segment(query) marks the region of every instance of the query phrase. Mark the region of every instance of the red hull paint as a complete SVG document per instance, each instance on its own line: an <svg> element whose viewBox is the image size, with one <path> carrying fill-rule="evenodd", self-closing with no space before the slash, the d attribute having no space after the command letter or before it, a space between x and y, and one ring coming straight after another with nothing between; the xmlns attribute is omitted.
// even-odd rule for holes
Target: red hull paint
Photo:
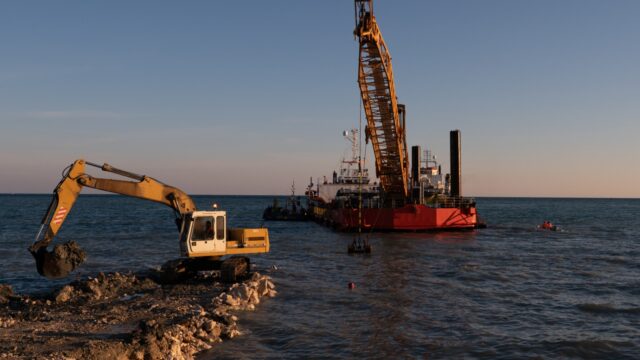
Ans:
<svg viewBox="0 0 640 360"><path fill-rule="evenodd" d="M383 231L419 231L465 229L474 229L477 223L476 207L461 208L434 208L423 205L406 205L401 208L386 208L376 209L368 208L362 209L362 228ZM358 209L348 208L327 209L320 220L327 222L332 226L342 231L354 230L358 228Z"/></svg>

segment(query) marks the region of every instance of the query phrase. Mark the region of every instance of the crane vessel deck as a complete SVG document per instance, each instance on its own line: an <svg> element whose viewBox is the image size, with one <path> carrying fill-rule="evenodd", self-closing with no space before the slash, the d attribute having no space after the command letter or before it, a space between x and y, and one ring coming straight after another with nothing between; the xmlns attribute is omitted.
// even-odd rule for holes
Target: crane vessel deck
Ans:
<svg viewBox="0 0 640 360"><path fill-rule="evenodd" d="M411 196L406 199L386 199L384 191L379 183L371 182L364 161L360 161L357 151L357 129L345 131L345 135L352 144L352 156L343 158L340 168L334 172L331 180L318 181L318 185L311 182L305 191L308 198L308 214L314 220L340 231L372 230L379 231L420 231L473 229L479 224L475 202L473 198L452 195L452 189L456 191L451 174L442 174L442 168L430 151L422 151L420 146L412 146L412 178ZM459 138L459 131L452 131L452 136Z"/></svg>

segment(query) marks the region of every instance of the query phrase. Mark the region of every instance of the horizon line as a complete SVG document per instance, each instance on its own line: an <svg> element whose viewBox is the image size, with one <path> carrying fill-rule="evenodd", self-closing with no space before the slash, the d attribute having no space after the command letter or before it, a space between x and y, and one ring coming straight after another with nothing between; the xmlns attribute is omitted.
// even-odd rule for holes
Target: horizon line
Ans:
<svg viewBox="0 0 640 360"><path fill-rule="evenodd" d="M468 196L462 196L469 198L513 198L536 199L600 199L623 200L640 200L640 197L626 197L604 196L554 196L542 195L538 196L532 195L526 195L522 196L514 195L472 195ZM260 197L283 196L290 196L290 194L187 194L190 196L249 196ZM22 196L20 195L32 196L53 195L50 193L8 193L0 192L0 196ZM77 196L118 196L131 197L127 195L111 193L102 193L88 194L80 194ZM294 195L300 197L306 195Z"/></svg>

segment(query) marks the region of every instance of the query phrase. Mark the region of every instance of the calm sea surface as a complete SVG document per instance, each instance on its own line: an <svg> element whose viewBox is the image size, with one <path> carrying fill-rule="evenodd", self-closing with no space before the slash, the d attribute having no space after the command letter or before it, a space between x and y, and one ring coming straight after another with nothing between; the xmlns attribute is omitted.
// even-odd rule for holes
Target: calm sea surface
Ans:
<svg viewBox="0 0 640 360"><path fill-rule="evenodd" d="M255 312L241 314L240 325L246 335L223 343L203 355L202 359L224 358L241 359L272 358L594 358L607 359L640 358L640 200L479 198L477 207L490 228L471 232L392 234L371 234L372 255L348 256L346 251L352 235L333 232L313 223L266 223L270 230L272 253L251 258L264 271L276 266L272 272L279 294L260 305ZM153 267L178 256L177 234L171 210L160 205L118 196L82 195L59 233L58 241L77 240L90 258L72 276L94 275L99 271L128 271ZM0 283L9 283L19 293L39 293L71 280L48 281L38 275L27 247L34 239L50 196L34 195L0 195ZM260 226L262 209L271 203L271 197L225 196L195 196L198 207L205 210L214 202L229 212L230 226ZM562 232L537 231L536 225L547 219L562 227ZM350 281L357 285L352 291L346 287Z"/></svg>

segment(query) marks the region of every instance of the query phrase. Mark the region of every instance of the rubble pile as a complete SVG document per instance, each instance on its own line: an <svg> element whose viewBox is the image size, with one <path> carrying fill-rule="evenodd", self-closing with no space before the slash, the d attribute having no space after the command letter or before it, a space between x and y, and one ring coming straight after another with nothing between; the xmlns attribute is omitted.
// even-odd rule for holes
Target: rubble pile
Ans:
<svg viewBox="0 0 640 360"><path fill-rule="evenodd" d="M192 314L180 323L169 326L154 320L141 322L137 331L135 340L138 350L133 352L133 357L141 359L146 358L158 359L167 358L179 360L193 359L198 352L210 349L213 344L220 342L224 339L230 339L241 334L237 326L238 317L229 312L233 310L254 310L261 297L273 297L277 294L274 284L269 276L254 273L251 278L243 283L237 283L231 286L228 291L220 294L204 307L196 307L192 310Z"/></svg>
<svg viewBox="0 0 640 360"><path fill-rule="evenodd" d="M227 286L214 277L199 277L181 283L160 285L144 275L124 274L117 273L107 274L100 273L94 278L73 282L50 294L37 298L14 294L10 287L0 285L0 354L13 358L131 359L193 359L199 352L209 349L217 343L241 335L235 311L254 310L263 297L273 297L277 294L272 279L268 276L255 273L246 281Z"/></svg>
<svg viewBox="0 0 640 360"><path fill-rule="evenodd" d="M214 299L214 305L233 310L254 310L256 305L260 303L260 298L264 296L270 297L274 297L277 293L275 286L269 276L254 273L250 280L243 283L237 283L230 287L229 291L221 294Z"/></svg>
<svg viewBox="0 0 640 360"><path fill-rule="evenodd" d="M140 359L162 359L169 358L177 360L186 359L193 359L194 355L201 351L210 349L214 343L221 342L226 333L229 324L215 320L202 308L199 313L191 316L178 324L168 325L154 319L141 321L135 335L132 345L132 357Z"/></svg>

